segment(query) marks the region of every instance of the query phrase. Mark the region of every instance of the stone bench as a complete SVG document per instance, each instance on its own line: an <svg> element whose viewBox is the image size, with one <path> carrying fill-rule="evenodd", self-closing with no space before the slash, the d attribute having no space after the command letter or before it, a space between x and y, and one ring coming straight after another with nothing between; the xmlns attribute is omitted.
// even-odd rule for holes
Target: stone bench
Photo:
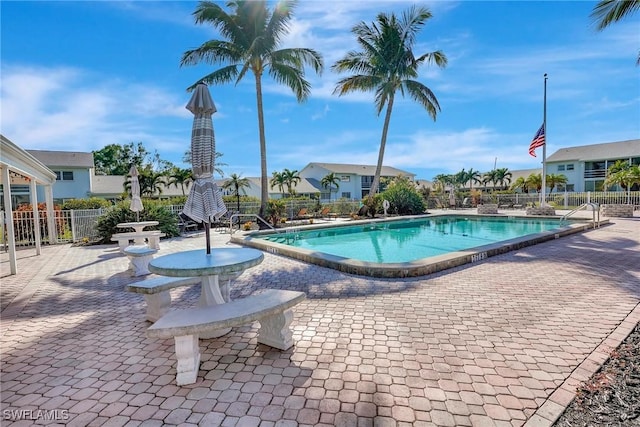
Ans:
<svg viewBox="0 0 640 427"><path fill-rule="evenodd" d="M177 363L176 370L176 385L192 384L196 382L200 363L199 334L242 325L258 320L260 324L258 335L258 342L284 351L293 346L293 337L290 325L294 315L291 308L305 299L305 293L285 290L268 289L262 293L219 305L171 311L162 317L147 330L147 336L151 338L174 338Z"/></svg>
<svg viewBox="0 0 640 427"><path fill-rule="evenodd" d="M142 245L146 243L151 248L158 250L159 248L159 242L160 238L165 236L165 234L158 230L148 230L150 231L116 233L111 236L111 241L118 242L120 252L123 253L125 248L131 245L132 241L136 245Z"/></svg>
<svg viewBox="0 0 640 427"><path fill-rule="evenodd" d="M142 294L147 305L146 316L147 320L154 322L164 315L169 312L171 301L170 290L178 287L196 285L201 283L201 277L178 277L158 276L133 283L125 286L125 291ZM240 276L243 272L238 272L219 276L219 284L222 296L226 302L230 302L230 292L231 282Z"/></svg>
<svg viewBox="0 0 640 427"><path fill-rule="evenodd" d="M124 249L124 252L130 260L129 267L133 276L141 276L150 274L148 267L149 263L153 257L154 254L159 250L146 246L129 246Z"/></svg>
<svg viewBox="0 0 640 427"><path fill-rule="evenodd" d="M147 306L146 313L146 319L152 322L156 321L169 311L171 300L170 289L178 287L199 284L201 280L199 277L177 277L159 276L130 284L125 286L125 290L130 292L143 294Z"/></svg>

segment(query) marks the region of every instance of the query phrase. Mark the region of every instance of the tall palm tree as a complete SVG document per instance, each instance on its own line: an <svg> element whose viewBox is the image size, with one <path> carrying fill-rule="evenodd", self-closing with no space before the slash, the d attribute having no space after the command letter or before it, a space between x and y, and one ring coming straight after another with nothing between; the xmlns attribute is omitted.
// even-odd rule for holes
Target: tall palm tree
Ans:
<svg viewBox="0 0 640 427"><path fill-rule="evenodd" d="M248 178L242 177L238 174L232 173L227 181L226 180L222 186L223 188L231 191L236 198L237 204L237 211L240 212L240 193L242 192L243 195L246 195L245 187L246 188L250 187L250 182Z"/></svg>
<svg viewBox="0 0 640 427"><path fill-rule="evenodd" d="M410 7L399 19L393 14L380 13L370 26L363 22L353 27L352 32L356 37L362 51L351 51L333 65L332 69L338 72L351 72L356 74L340 80L333 91L341 96L353 91L374 92L376 111L379 116L386 105L386 111L380 144L377 165L369 196L370 202L377 191L383 162L388 130L396 92L405 93L425 108L434 121L440 108L439 104L431 89L416 80L419 68L423 63L434 64L442 68L447 65L447 58L440 50L424 54L416 58L412 50L418 32L432 16L427 7Z"/></svg>
<svg viewBox="0 0 640 427"><path fill-rule="evenodd" d="M181 188L183 195L186 195L185 190L185 186L186 186L193 181L192 169L186 168L182 168L174 167L169 171L167 179L167 185L174 185Z"/></svg>
<svg viewBox="0 0 640 427"><path fill-rule="evenodd" d="M602 0L596 4L596 5L592 11L591 16L600 32L613 23L621 20L640 10L640 0ZM636 65L640 65L640 53L639 53Z"/></svg>
<svg viewBox="0 0 640 427"><path fill-rule="evenodd" d="M210 24L219 31L223 39L207 41L195 49L186 51L182 56L181 65L193 65L203 62L214 64L227 64L199 80L206 83L239 83L249 70L254 76L256 90L261 166L261 202L259 214L264 217L268 199L267 159L262 90L262 77L266 71L275 81L290 88L299 102L305 101L310 93L310 84L305 78L305 65L311 66L318 74L322 72L323 62L321 55L312 49L304 48L280 48L281 40L288 31L296 1L279 1L272 10L267 9L267 0L234 0L227 2L228 12L218 5L209 1L200 2L194 13L196 24Z"/></svg>
<svg viewBox="0 0 640 427"><path fill-rule="evenodd" d="M444 174L437 174L433 179L434 183L434 187L439 191L444 192L445 190L447 185L451 184L453 180L452 175Z"/></svg>
<svg viewBox="0 0 640 427"><path fill-rule="evenodd" d="M138 179L140 188L140 195L150 197L156 194L162 194L162 190L163 186L167 185L167 176L162 172L154 171L150 164L138 169L139 171ZM129 175L124 184L125 191L129 191L131 187L131 178Z"/></svg>
<svg viewBox="0 0 640 427"><path fill-rule="evenodd" d="M271 177L270 184L271 188L278 188L282 194L282 198L286 197L285 196L284 188L286 184L285 185L285 180L284 175L280 172L274 171L272 174L272 179Z"/></svg>
<svg viewBox="0 0 640 427"><path fill-rule="evenodd" d="M339 188L340 179L339 178L335 173L331 172L326 175L322 178L320 182L323 187L323 188L327 189L331 192L333 190L333 186L335 186L336 190L336 192Z"/></svg>
<svg viewBox="0 0 640 427"><path fill-rule="evenodd" d="M464 187L467 181L467 174L464 168L462 170L455 174L454 175L454 184L455 188Z"/></svg>

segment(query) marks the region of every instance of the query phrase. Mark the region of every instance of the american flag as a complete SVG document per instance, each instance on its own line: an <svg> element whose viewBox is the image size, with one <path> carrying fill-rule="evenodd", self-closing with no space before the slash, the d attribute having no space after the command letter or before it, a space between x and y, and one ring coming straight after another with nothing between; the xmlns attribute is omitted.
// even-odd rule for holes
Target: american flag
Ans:
<svg viewBox="0 0 640 427"><path fill-rule="evenodd" d="M536 148L538 148L544 145L545 143L545 127L544 123L543 123L537 132L532 141L529 148L529 154L534 157L536 157L535 152Z"/></svg>

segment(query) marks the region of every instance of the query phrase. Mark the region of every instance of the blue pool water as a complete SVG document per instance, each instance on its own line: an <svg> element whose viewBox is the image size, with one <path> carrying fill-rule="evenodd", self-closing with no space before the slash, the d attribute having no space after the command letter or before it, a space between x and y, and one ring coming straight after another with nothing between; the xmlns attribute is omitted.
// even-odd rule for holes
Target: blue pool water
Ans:
<svg viewBox="0 0 640 427"><path fill-rule="evenodd" d="M562 228L558 219L494 218L448 216L402 221L396 221L273 234L257 237L260 239L352 259L377 263L401 263L477 247L541 232Z"/></svg>

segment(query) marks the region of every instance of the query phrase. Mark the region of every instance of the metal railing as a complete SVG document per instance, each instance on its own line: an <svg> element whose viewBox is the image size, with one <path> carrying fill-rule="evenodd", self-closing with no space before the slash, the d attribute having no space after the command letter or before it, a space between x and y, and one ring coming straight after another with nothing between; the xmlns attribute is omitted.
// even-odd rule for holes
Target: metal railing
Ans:
<svg viewBox="0 0 640 427"><path fill-rule="evenodd" d="M87 209L83 210L54 210L54 218L56 243L94 242L99 239L97 224L99 217L106 213L108 209ZM625 192L621 191L615 192L555 192L546 194L545 201L559 209L572 209L590 203L601 205L606 204L632 204L635 210L640 210L640 191ZM361 200L320 201L305 199L285 200L286 208L286 215L291 218L304 207L310 212L316 212L321 207L329 207L332 213L345 216L359 209ZM16 246L21 247L35 246L35 223L32 210L24 211L12 211ZM517 205L540 204L540 194L516 193L518 194L483 194L482 203L496 203L500 205ZM241 202L239 214L257 218L260 206L258 202ZM45 245L49 243L47 212L40 210L39 215L39 224L41 240ZM448 205L448 198L436 196L432 194L427 201L429 210ZM6 246L6 231L5 222L1 221L0 245ZM177 216L182 211L183 205L169 205L165 207ZM229 208L237 210L236 203L227 203ZM0 219L4 219L4 212L0 211Z"/></svg>
<svg viewBox="0 0 640 427"><path fill-rule="evenodd" d="M592 220L593 228L600 227L600 206L596 203L585 203L580 206L574 209L562 216L559 223L562 224L567 221L567 218L581 210L589 210L593 211L593 218Z"/></svg>

